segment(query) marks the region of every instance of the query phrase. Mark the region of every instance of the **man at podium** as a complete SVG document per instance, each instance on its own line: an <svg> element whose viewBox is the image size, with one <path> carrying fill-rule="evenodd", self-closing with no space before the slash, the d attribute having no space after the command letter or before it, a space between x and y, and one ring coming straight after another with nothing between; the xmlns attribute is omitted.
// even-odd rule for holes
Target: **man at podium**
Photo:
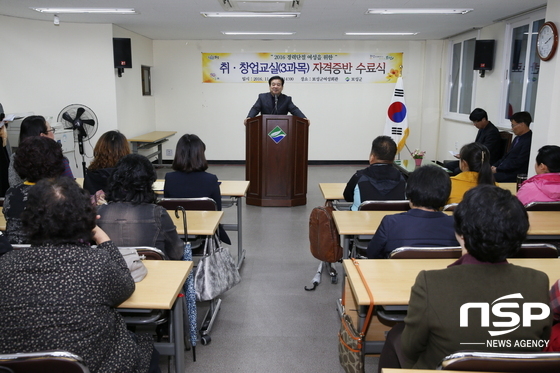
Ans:
<svg viewBox="0 0 560 373"><path fill-rule="evenodd" d="M269 86L270 92L260 94L257 100L248 114L247 119L245 119L245 125L248 118L256 117L259 114L284 115L291 114L302 118L307 119L301 111L293 102L291 97L286 95L282 94L284 83L284 79L279 76L274 76L269 79Z"/></svg>

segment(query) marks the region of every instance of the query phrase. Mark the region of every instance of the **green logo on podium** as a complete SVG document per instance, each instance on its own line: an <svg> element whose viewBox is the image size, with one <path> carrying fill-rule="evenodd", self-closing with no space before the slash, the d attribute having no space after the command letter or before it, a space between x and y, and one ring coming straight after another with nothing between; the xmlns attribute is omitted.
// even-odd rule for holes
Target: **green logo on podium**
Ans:
<svg viewBox="0 0 560 373"><path fill-rule="evenodd" d="M287 135L279 126L276 126L275 128L268 133L268 136L277 144L284 139Z"/></svg>

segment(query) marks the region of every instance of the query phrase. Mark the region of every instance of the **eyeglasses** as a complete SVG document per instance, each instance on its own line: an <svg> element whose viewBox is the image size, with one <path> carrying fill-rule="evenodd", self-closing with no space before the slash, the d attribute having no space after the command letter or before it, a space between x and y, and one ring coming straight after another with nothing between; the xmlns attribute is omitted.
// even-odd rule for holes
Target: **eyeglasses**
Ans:
<svg viewBox="0 0 560 373"><path fill-rule="evenodd" d="M51 132L54 134L56 132L55 128L51 128L47 130L46 133Z"/></svg>

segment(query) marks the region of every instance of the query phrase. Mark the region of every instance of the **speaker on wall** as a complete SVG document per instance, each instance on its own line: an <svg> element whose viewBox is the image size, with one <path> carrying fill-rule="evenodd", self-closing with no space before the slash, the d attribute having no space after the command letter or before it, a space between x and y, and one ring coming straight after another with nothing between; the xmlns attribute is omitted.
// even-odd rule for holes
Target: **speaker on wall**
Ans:
<svg viewBox="0 0 560 373"><path fill-rule="evenodd" d="M476 40L475 45L474 61L473 70L480 70L484 71L493 69L494 55L495 40Z"/></svg>
<svg viewBox="0 0 560 373"><path fill-rule="evenodd" d="M114 67L119 69L128 68L132 68L131 38L113 38L114 63Z"/></svg>

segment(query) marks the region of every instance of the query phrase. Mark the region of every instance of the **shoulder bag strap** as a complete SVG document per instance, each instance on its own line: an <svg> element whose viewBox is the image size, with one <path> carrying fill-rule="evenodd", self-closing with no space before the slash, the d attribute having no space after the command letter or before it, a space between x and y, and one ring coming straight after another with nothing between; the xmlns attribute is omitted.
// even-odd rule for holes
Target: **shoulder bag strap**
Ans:
<svg viewBox="0 0 560 373"><path fill-rule="evenodd" d="M361 278L363 284L368 294L370 301L369 307L363 327L363 328L360 335L365 336L368 327L373 313L374 305L373 296L369 287L361 270L359 263L355 258L351 258L352 261Z"/></svg>

